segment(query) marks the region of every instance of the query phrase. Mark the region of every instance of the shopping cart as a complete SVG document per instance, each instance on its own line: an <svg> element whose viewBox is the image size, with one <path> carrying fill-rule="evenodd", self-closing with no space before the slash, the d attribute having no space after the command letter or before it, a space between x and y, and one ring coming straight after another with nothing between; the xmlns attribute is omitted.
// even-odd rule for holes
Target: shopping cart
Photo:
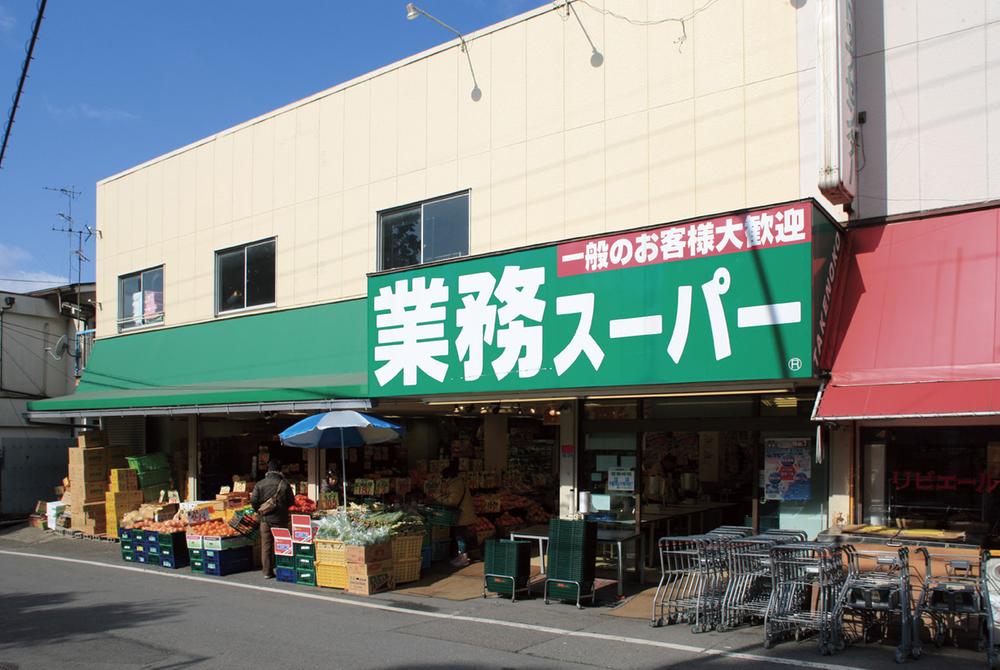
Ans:
<svg viewBox="0 0 1000 670"><path fill-rule="evenodd" d="M691 536L665 537L660 539L658 544L661 564L661 579L654 595L651 625L657 627L663 624L690 623L694 632L708 631L718 622L718 613L725 584L725 557L722 546L725 541L723 537L708 534Z"/></svg>
<svg viewBox="0 0 1000 670"><path fill-rule="evenodd" d="M913 606L909 552L905 546L894 550L859 549L851 545L847 545L843 548L847 558L847 574L840 605L846 623L851 620L861 628L855 638L870 641L884 639L887 635L891 624L898 619L900 629L900 641L895 652L895 661L902 664L908 657L919 658L921 651L918 632L913 615Z"/></svg>
<svg viewBox="0 0 1000 670"><path fill-rule="evenodd" d="M846 574L843 552L839 547L830 544L810 542L800 542L791 544L780 544L770 547L770 557L773 580L773 589L764 619L765 635L764 647L769 649L782 638L792 635L797 639L812 633L818 633L821 654L828 655L843 648L840 605Z"/></svg>
<svg viewBox="0 0 1000 670"><path fill-rule="evenodd" d="M915 550L924 556L925 571L921 594L914 615L917 626L922 621L930 622L931 638L935 645L940 647L949 637L955 642L956 632L977 629L977 650L986 651L989 667L996 667L998 658L995 644L992 609L990 604L987 576L985 567L989 552L981 552L977 558L956 558L942 554L938 556L944 567L945 574L933 575L934 558L926 547L919 547Z"/></svg>
<svg viewBox="0 0 1000 670"><path fill-rule="evenodd" d="M706 534L660 538L659 544L661 567L661 578L654 596L651 620L651 626L657 627L665 624L690 623L693 632L704 632L715 628L721 621L722 602L728 579L728 543L749 535L753 531L746 527L722 526Z"/></svg>
<svg viewBox="0 0 1000 670"><path fill-rule="evenodd" d="M727 546L728 580L722 600L720 622L716 630L725 631L743 623L764 619L772 590L770 550L773 545L804 541L808 535L802 531L775 531L730 541Z"/></svg>

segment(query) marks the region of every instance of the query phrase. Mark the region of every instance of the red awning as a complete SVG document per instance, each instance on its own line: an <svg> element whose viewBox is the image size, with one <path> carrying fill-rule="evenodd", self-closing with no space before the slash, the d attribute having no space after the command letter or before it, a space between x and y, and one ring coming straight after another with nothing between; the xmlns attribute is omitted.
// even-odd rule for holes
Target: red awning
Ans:
<svg viewBox="0 0 1000 670"><path fill-rule="evenodd" d="M831 334L822 364L832 372L814 417L822 420L1000 415L1000 343L997 318L1000 311L1000 211L994 209L849 230L847 252L836 310L830 325Z"/></svg>

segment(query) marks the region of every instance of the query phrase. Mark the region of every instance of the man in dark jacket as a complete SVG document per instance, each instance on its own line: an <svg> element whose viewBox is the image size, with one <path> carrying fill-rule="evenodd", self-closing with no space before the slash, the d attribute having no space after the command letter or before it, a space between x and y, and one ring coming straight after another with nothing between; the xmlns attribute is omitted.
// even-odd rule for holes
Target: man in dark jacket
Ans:
<svg viewBox="0 0 1000 670"><path fill-rule="evenodd" d="M274 545L271 528L275 527L288 529L289 525L289 513L288 508L295 502L290 485L280 471L281 463L273 458L269 463L267 475L253 488L250 501L255 512L270 498L277 495L275 509L268 514L261 515L260 524L262 571L266 579L275 577L273 553Z"/></svg>

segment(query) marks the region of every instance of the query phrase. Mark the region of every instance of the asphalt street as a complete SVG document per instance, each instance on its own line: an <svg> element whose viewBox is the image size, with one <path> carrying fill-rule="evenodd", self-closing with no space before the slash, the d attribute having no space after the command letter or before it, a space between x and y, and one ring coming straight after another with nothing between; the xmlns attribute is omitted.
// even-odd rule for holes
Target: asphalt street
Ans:
<svg viewBox="0 0 1000 670"><path fill-rule="evenodd" d="M197 577L186 570L170 571L131 565L119 560L117 544L65 539L26 527L0 533L0 670L11 668L413 668L752 668L812 667L818 670L893 667L891 648L860 645L832 657L821 657L812 642L790 643L765 651L760 644L760 630L749 628L724 634L693 635L684 627L651 629L644 621L606 616L607 606L579 610L567 605L544 605L539 599L515 604L494 599L459 602L389 593L369 598L355 598L338 591L264 582L255 572L225 578ZM963 651L933 652L912 664L916 667L960 669L984 667L984 655Z"/></svg>

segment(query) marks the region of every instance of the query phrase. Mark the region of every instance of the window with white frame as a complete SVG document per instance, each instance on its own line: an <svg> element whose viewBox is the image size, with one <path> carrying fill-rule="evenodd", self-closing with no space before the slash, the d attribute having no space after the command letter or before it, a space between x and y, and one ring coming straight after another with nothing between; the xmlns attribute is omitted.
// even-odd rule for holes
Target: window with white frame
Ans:
<svg viewBox="0 0 1000 670"><path fill-rule="evenodd" d="M270 239L216 252L216 312L221 313L271 305L275 304L275 239Z"/></svg>
<svg viewBox="0 0 1000 670"><path fill-rule="evenodd" d="M379 213L379 270L387 270L469 255L469 193L465 192Z"/></svg>
<svg viewBox="0 0 1000 670"><path fill-rule="evenodd" d="M163 265L157 267L125 275L119 276L119 294L118 325L119 332L127 329L163 323L164 317L163 282Z"/></svg>

